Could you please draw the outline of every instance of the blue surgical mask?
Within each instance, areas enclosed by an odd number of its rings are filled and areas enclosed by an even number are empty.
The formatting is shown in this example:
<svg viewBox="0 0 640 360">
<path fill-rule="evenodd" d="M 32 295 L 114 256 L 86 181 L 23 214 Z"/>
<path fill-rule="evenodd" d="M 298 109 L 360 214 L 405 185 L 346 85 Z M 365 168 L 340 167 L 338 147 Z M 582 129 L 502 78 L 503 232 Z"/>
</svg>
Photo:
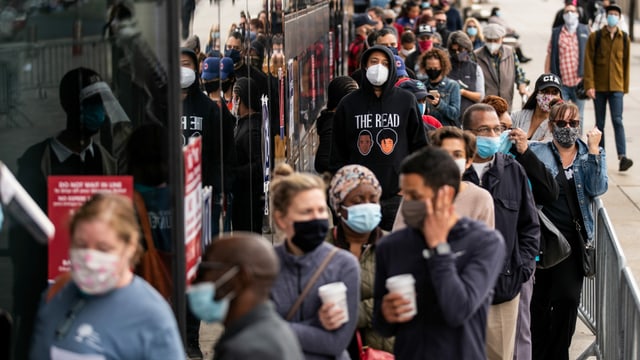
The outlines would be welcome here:
<svg viewBox="0 0 640 360">
<path fill-rule="evenodd" d="M 511 130 L 506 130 L 501 133 L 501 134 L 499 138 L 500 140 L 500 145 L 498 151 L 498 152 L 506 154 L 508 154 L 513 144 L 510 138 L 509 137 Z"/>
<path fill-rule="evenodd" d="M 347 218 L 342 218 L 342 221 L 353 231 L 360 234 L 368 233 L 374 230 L 380 222 L 382 217 L 381 212 L 381 208 L 379 204 L 369 203 L 364 203 L 342 208 L 347 211 Z"/>
<path fill-rule="evenodd" d="M 607 23 L 609 27 L 616 27 L 619 21 L 619 16 L 610 14 L 610 15 L 607 16 Z"/>
<path fill-rule="evenodd" d="M 486 159 L 491 157 L 496 154 L 500 147 L 501 143 L 501 137 L 495 137 L 477 136 L 476 140 L 477 142 L 477 153 L 481 158 Z"/>
<path fill-rule="evenodd" d="M 2 229 L 2 227 L 4 219 L 3 208 L 1 204 L 0 207 L 0 229 Z"/>
<path fill-rule="evenodd" d="M 219 278 L 216 282 L 203 282 L 190 286 L 187 292 L 189 306 L 192 313 L 196 318 L 209 323 L 220 323 L 224 321 L 227 315 L 231 299 L 235 296 L 232 292 L 219 301 L 215 301 L 216 288 L 219 288 L 233 277 L 239 271 L 237 267 L 233 267 Z"/>
<path fill-rule="evenodd" d="M 419 111 L 419 113 L 421 116 L 424 115 L 426 107 L 426 104 L 419 103 L 418 105 Z"/>
<path fill-rule="evenodd" d="M 228 57 L 231 58 L 234 64 L 238 64 L 241 60 L 241 52 L 235 49 L 227 49 L 229 50 L 225 50 L 224 57 Z"/>
<path fill-rule="evenodd" d="M 98 131 L 104 122 L 105 118 L 105 111 L 103 105 L 100 103 L 92 103 L 88 104 L 83 104 L 82 107 L 81 121 L 85 129 L 89 130 L 90 132 L 94 132 Z"/>
<path fill-rule="evenodd" d="M 476 36 L 478 33 L 478 29 L 475 27 L 468 27 L 466 31 L 469 36 Z"/>
</svg>

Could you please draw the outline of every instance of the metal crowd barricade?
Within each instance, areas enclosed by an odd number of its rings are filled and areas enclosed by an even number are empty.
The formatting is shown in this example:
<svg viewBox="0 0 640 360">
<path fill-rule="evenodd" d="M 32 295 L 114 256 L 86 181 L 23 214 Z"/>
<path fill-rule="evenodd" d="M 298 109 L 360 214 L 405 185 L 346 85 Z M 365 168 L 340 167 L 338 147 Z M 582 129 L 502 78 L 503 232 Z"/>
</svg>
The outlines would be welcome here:
<svg viewBox="0 0 640 360">
<path fill-rule="evenodd" d="M 640 359 L 640 294 L 634 278 L 626 264 L 625 258 L 608 215 L 600 199 L 596 199 L 594 205 L 596 250 L 597 252 L 596 275 L 595 279 L 585 279 L 583 287 L 579 313 L 581 319 L 595 336 L 595 340 L 577 359 L 585 359 L 593 355 L 599 359 Z"/>
</svg>

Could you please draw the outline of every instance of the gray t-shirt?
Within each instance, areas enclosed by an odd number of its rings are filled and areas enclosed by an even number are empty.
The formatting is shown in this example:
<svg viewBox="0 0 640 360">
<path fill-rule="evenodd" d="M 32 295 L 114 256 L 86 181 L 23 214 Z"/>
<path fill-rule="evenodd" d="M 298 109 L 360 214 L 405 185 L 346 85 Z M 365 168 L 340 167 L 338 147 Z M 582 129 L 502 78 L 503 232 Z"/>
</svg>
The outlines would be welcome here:
<svg viewBox="0 0 640 360">
<path fill-rule="evenodd" d="M 38 360 L 44 359 L 59 360 L 98 360 L 117 359 L 121 360 L 168 359 L 186 359 L 175 319 L 169 305 L 150 285 L 136 275 L 130 285 L 99 296 L 83 295 L 72 280 L 66 285 L 49 301 L 43 300 L 38 312 L 29 359 Z"/>
</svg>

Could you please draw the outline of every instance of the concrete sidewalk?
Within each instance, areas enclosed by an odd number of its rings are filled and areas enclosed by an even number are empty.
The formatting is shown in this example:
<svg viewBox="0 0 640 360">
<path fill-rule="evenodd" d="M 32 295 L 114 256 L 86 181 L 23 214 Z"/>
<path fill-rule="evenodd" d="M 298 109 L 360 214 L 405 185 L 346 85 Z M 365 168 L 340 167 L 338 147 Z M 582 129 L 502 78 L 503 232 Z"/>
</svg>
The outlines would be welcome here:
<svg viewBox="0 0 640 360">
<path fill-rule="evenodd" d="M 636 119 L 640 118 L 640 45 L 636 42 L 631 44 L 631 77 L 630 92 L 624 96 L 624 119 L 627 143 L 627 156 L 635 161 L 635 165 L 626 172 L 618 172 L 618 163 L 612 127 L 608 112 L 605 129 L 607 163 L 609 179 L 609 190 L 602 198 L 624 252 L 627 262 L 636 279 L 640 278 L 640 243 L 635 242 L 640 221 L 640 122 Z M 563 2 L 536 0 L 529 1 L 515 0 L 492 1 L 492 6 L 500 6 L 508 23 L 521 34 L 520 40 L 525 54 L 534 59 L 523 66 L 531 83 L 532 90 L 536 79 L 544 70 L 544 62 L 552 25 L 555 14 L 563 6 Z M 575 359 L 595 338 L 579 320 L 572 346 L 570 357 Z M 592 101 L 586 104 L 584 117 L 585 129 L 589 129 L 596 125 Z M 635 34 L 640 33 L 640 26 L 636 25 Z"/>
</svg>

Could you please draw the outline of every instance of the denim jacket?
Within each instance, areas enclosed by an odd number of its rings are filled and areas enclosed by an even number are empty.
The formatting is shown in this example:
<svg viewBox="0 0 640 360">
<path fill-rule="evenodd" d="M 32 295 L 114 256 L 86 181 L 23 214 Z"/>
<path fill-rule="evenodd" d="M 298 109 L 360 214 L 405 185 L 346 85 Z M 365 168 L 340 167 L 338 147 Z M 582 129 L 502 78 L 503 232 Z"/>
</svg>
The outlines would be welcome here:
<svg viewBox="0 0 640 360">
<path fill-rule="evenodd" d="M 606 161 L 604 149 L 600 147 L 600 155 L 589 154 L 587 144 L 580 139 L 577 140 L 578 152 L 574 161 L 574 181 L 583 221 L 589 240 L 593 239 L 594 233 L 594 218 L 590 207 L 594 197 L 601 195 L 607 191 L 608 187 L 608 178 L 606 166 Z M 559 153 L 553 142 L 541 143 L 543 142 L 531 142 L 529 147 L 547 167 L 554 177 L 559 173 L 558 165 Z"/>
<path fill-rule="evenodd" d="M 437 90 L 440 95 L 440 101 L 436 107 L 427 102 L 427 104 L 429 111 L 429 115 L 436 117 L 443 125 L 450 126 L 461 127 L 460 115 L 460 104 L 461 102 L 460 87 L 458 83 L 445 76 L 435 87 L 427 80 L 423 81 L 428 90 Z"/>
</svg>

